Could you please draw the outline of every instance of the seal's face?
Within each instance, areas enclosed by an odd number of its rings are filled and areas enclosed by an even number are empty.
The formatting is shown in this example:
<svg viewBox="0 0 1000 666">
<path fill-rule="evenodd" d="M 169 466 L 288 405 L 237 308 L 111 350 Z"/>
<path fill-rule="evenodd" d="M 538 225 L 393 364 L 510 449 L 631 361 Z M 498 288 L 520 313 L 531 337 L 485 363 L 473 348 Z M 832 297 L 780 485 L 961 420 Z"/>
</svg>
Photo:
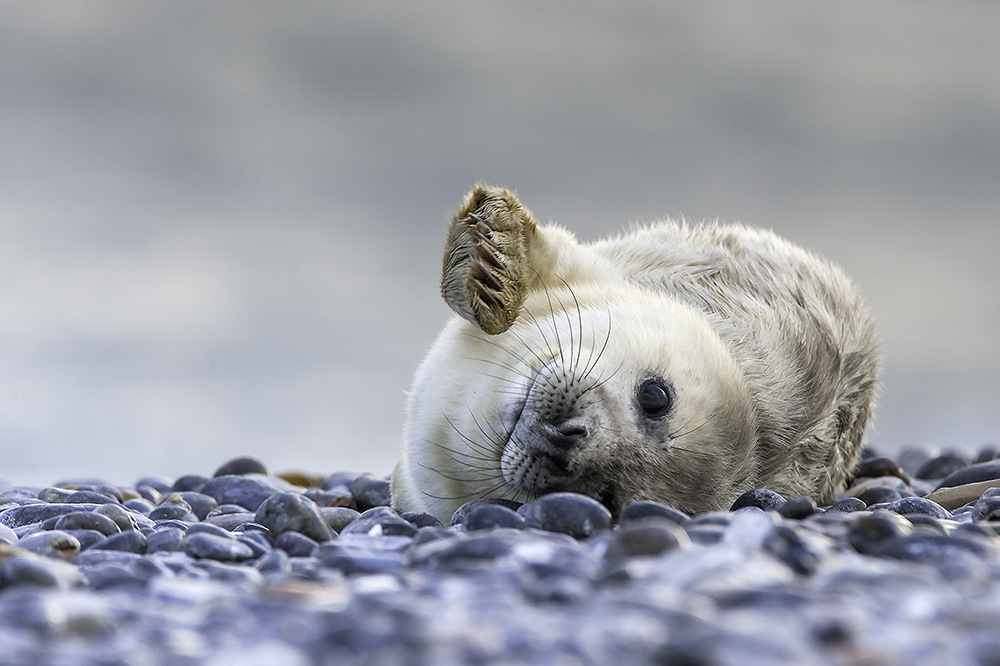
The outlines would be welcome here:
<svg viewBox="0 0 1000 666">
<path fill-rule="evenodd" d="M 592 495 L 616 514 L 627 502 L 642 499 L 664 502 L 690 512 L 706 511 L 744 491 L 754 471 L 754 420 L 744 377 L 717 335 L 695 311 L 668 296 L 618 284 L 613 294 L 602 288 L 553 289 L 530 296 L 518 321 L 507 332 L 491 337 L 460 319 L 446 327 L 418 373 L 410 399 L 408 430 L 409 467 L 428 511 L 446 519 L 463 502 L 482 497 L 502 497 L 524 502 L 550 492 L 567 490 Z"/>
</svg>

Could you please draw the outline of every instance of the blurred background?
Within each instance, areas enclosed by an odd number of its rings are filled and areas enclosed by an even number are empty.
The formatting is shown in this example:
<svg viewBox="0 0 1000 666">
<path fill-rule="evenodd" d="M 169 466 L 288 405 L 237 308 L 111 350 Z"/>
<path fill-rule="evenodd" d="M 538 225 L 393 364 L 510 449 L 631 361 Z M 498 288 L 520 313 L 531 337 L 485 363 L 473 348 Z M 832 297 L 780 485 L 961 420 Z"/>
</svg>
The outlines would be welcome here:
<svg viewBox="0 0 1000 666">
<path fill-rule="evenodd" d="M 767 227 L 841 264 L 862 288 L 880 322 L 885 356 L 882 397 L 869 441 L 889 453 L 911 442 L 973 448 L 1000 439 L 1000 124 L 1000 4 L 967 0 L 804 3 L 795 1 L 501 2 L 119 2 L 9 0 L 0 5 L 0 477 L 18 484 L 48 484 L 67 477 L 97 476 L 124 485 L 146 474 L 208 473 L 236 454 L 257 455 L 273 469 L 389 473 L 398 453 L 405 392 L 417 363 L 449 315 L 437 288 L 446 219 L 476 180 L 511 186 L 539 219 L 561 222 L 587 241 L 662 216 L 732 220 Z"/>
</svg>

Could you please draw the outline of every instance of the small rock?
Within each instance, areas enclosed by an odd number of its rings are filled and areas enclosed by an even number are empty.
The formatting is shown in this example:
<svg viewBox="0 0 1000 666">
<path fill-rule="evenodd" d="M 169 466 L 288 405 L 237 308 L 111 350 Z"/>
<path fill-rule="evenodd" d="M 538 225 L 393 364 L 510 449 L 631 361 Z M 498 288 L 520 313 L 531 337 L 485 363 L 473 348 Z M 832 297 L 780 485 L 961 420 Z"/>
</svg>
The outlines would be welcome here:
<svg viewBox="0 0 1000 666">
<path fill-rule="evenodd" d="M 466 531 L 472 531 L 497 528 L 497 527 L 519 529 L 523 529 L 527 526 L 525 519 L 509 508 L 498 504 L 484 504 L 474 508 L 465 515 L 462 525 Z"/>
<path fill-rule="evenodd" d="M 292 531 L 300 533 L 318 542 L 326 541 L 334 537 L 334 533 L 326 522 L 318 507 L 310 500 L 300 494 L 292 493 L 277 493 L 259 505 L 254 521 L 267 527 L 274 538 L 285 532 Z"/>
<path fill-rule="evenodd" d="M 249 456 L 241 456 L 228 461 L 218 468 L 213 474 L 213 478 L 232 475 L 259 474 L 265 476 L 269 475 L 269 471 L 262 461 L 256 458 Z"/>
<path fill-rule="evenodd" d="M 104 504 L 95 509 L 93 513 L 105 516 L 111 519 L 118 527 L 121 532 L 139 530 L 139 520 L 134 513 L 127 510 L 127 508 L 119 504 Z"/>
<path fill-rule="evenodd" d="M 176 493 L 190 506 L 190 510 L 195 514 L 199 521 L 204 520 L 210 512 L 218 506 L 218 503 L 214 497 L 193 491 L 182 491 Z"/>
<path fill-rule="evenodd" d="M 914 497 L 906 497 L 889 503 L 888 510 L 904 516 L 908 514 L 922 514 L 934 517 L 940 519 L 950 519 L 953 515 L 942 507 L 934 502 L 924 498 Z"/>
<path fill-rule="evenodd" d="M 362 512 L 375 507 L 390 505 L 390 484 L 388 480 L 378 479 L 368 476 L 360 476 L 351 483 L 350 491 L 355 500 L 358 510 Z"/>
<path fill-rule="evenodd" d="M 194 513 L 191 506 L 177 493 L 172 493 L 163 499 L 160 505 L 155 509 L 149 513 L 148 518 L 155 521 L 170 520 L 178 520 L 188 522 L 197 522 L 198 518 Z"/>
<path fill-rule="evenodd" d="M 622 524 L 632 521 L 655 517 L 665 519 L 673 522 L 678 525 L 684 524 L 690 517 L 686 514 L 671 507 L 659 503 L 648 501 L 635 501 L 626 505 L 619 516 L 619 523 Z"/>
<path fill-rule="evenodd" d="M 358 511 L 344 507 L 320 507 L 319 510 L 325 521 L 332 530 L 339 533 L 348 525 L 359 518 L 361 514 Z"/>
<path fill-rule="evenodd" d="M 690 546 L 691 542 L 686 532 L 672 519 L 655 516 L 649 516 L 642 518 L 635 518 L 620 525 L 618 529 L 613 531 L 604 557 L 611 561 L 615 561 L 633 557 L 648 556 L 656 556 L 669 551 Z"/>
<path fill-rule="evenodd" d="M 510 500 L 498 498 L 485 498 L 470 501 L 462 505 L 454 512 L 450 522 L 450 526 L 461 525 L 467 513 L 479 506 L 486 505 L 497 505 L 504 506 L 516 512 L 522 506 L 521 504 Z"/>
<path fill-rule="evenodd" d="M 143 487 L 151 488 L 161 494 L 169 494 L 172 490 L 173 481 L 165 477 L 157 476 L 148 476 L 137 480 L 134 486 L 137 490 Z"/>
<path fill-rule="evenodd" d="M 853 474 L 854 478 L 872 477 L 896 476 L 908 484 L 910 481 L 909 477 L 903 469 L 893 459 L 886 457 L 877 457 L 861 461 L 854 469 Z"/>
<path fill-rule="evenodd" d="M 72 493 L 62 501 L 66 504 L 95 504 L 118 503 L 118 500 L 101 493 L 87 490 L 77 490 Z"/>
<path fill-rule="evenodd" d="M 67 530 L 66 533 L 71 535 L 79 541 L 80 545 L 80 550 L 85 551 L 108 537 L 97 530 L 83 529 L 77 530 Z"/>
<path fill-rule="evenodd" d="M 238 504 L 250 511 L 256 511 L 264 501 L 279 491 L 267 478 L 253 474 L 245 474 L 241 475 L 226 475 L 215 477 L 204 486 L 201 492 L 214 498 L 220 504 Z"/>
<path fill-rule="evenodd" d="M 409 512 L 401 514 L 401 517 L 418 528 L 427 527 L 434 527 L 443 526 L 441 522 L 433 515 L 425 513 L 418 513 Z"/>
<path fill-rule="evenodd" d="M 183 546 L 185 535 L 184 531 L 175 527 L 169 527 L 155 531 L 146 537 L 147 541 L 147 554 L 163 551 L 164 552 L 178 552 L 183 550 Z"/>
<path fill-rule="evenodd" d="M 786 499 L 779 494 L 768 489 L 759 488 L 748 491 L 737 498 L 731 507 L 729 511 L 735 511 L 745 507 L 751 506 L 759 508 L 763 510 L 776 510 L 785 503 Z"/>
<path fill-rule="evenodd" d="M 1000 479 L 1000 461 L 989 461 L 966 466 L 951 473 L 947 476 L 938 484 L 937 489 L 952 487 L 996 479 Z"/>
<path fill-rule="evenodd" d="M 847 497 L 840 500 L 826 509 L 826 513 L 835 512 L 841 512 L 846 513 L 864 510 L 866 506 L 865 502 L 855 497 Z"/>
<path fill-rule="evenodd" d="M 97 508 L 97 504 L 74 505 L 56 504 L 35 504 L 10 508 L 0 513 L 0 524 L 15 529 L 36 523 L 40 523 L 51 518 L 73 513 L 90 512 Z"/>
<path fill-rule="evenodd" d="M 912 532 L 911 524 L 904 518 L 895 514 L 886 512 L 879 512 L 862 516 L 853 522 L 848 532 L 847 541 L 858 552 L 864 554 L 875 554 L 884 543 L 892 539 L 908 535 Z"/>
<path fill-rule="evenodd" d="M 283 550 L 291 557 L 306 557 L 310 556 L 318 544 L 316 541 L 296 531 L 286 531 L 276 538 L 274 548 Z"/>
<path fill-rule="evenodd" d="M 201 492 L 203 487 L 211 480 L 201 475 L 193 474 L 188 474 L 177 478 L 169 489 L 169 492 Z"/>
<path fill-rule="evenodd" d="M 38 498 L 48 503 L 63 503 L 66 498 L 73 494 L 74 491 L 61 488 L 47 487 L 38 493 Z"/>
<path fill-rule="evenodd" d="M 220 561 L 241 561 L 253 558 L 253 550 L 245 544 L 239 542 L 235 539 L 222 537 L 206 533 L 197 533 L 185 537 L 183 549 L 186 554 L 197 559 L 208 559 Z"/>
<path fill-rule="evenodd" d="M 93 512 L 87 512 L 79 511 L 59 517 L 54 525 L 54 529 L 59 530 L 68 530 L 89 529 L 98 531 L 107 536 L 111 536 L 120 533 L 121 530 L 115 522 L 107 516 Z"/>
<path fill-rule="evenodd" d="M 813 514 L 816 510 L 817 506 L 815 501 L 810 497 L 799 496 L 790 499 L 776 510 L 782 517 L 792 519 L 800 519 L 805 518 Z"/>
<path fill-rule="evenodd" d="M 28 536 L 18 542 L 19 547 L 36 554 L 49 558 L 66 561 L 73 559 L 81 550 L 81 544 L 79 540 L 67 532 L 58 530 L 39 532 Z"/>
<path fill-rule="evenodd" d="M 956 452 L 947 452 L 924 463 L 917 471 L 915 476 L 920 479 L 943 479 L 958 470 L 969 465 L 969 460 Z"/>
<path fill-rule="evenodd" d="M 864 490 L 858 494 L 857 498 L 869 506 L 877 504 L 890 503 L 902 498 L 902 492 L 898 489 L 885 486 L 873 486 Z"/>
<path fill-rule="evenodd" d="M 344 535 L 367 535 L 390 536 L 403 536 L 410 537 L 417 533 L 417 527 L 402 518 L 392 509 L 388 507 L 375 507 L 360 515 L 360 517 L 343 528 L 339 534 Z"/>
<path fill-rule="evenodd" d="M 84 585 L 85 580 L 79 570 L 73 565 L 59 560 L 32 556 L 33 557 L 12 557 L 0 563 L 0 588 L 7 588 L 17 585 L 27 585 L 43 588 L 70 589 Z"/>
<path fill-rule="evenodd" d="M 596 532 L 611 528 L 611 515 L 607 508 L 592 498 L 576 493 L 558 492 L 545 495 L 530 503 L 522 506 L 517 512 L 525 519 L 527 526 L 552 532 L 563 533 L 578 539 L 589 537 Z"/>
<path fill-rule="evenodd" d="M 123 533 L 108 537 L 91 548 L 90 550 L 102 550 L 119 551 L 142 554 L 146 552 L 147 548 L 147 538 L 140 531 L 129 531 Z"/>
</svg>

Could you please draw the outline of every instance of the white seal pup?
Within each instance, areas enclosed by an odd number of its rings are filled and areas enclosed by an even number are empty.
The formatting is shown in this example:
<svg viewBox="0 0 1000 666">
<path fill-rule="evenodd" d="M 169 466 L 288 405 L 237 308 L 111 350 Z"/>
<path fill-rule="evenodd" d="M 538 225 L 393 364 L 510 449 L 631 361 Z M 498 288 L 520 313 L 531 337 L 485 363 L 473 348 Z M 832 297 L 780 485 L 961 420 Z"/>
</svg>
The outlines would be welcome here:
<svg viewBox="0 0 1000 666">
<path fill-rule="evenodd" d="M 455 508 L 476 498 L 504 498 L 525 503 L 553 491 L 575 491 L 598 499 L 616 515 L 627 502 L 652 499 L 692 514 L 727 508 L 744 491 L 763 486 L 788 496 L 808 495 L 821 503 L 831 501 L 858 460 L 877 385 L 878 357 L 874 325 L 858 293 L 840 269 L 767 231 L 738 225 L 657 223 L 593 244 L 581 244 L 563 227 L 539 225 L 509 190 L 476 185 L 450 223 L 440 290 L 457 315 L 447 324 L 416 373 L 408 401 L 402 455 L 390 482 L 393 505 L 399 510 L 431 513 L 447 524 Z"/>
</svg>

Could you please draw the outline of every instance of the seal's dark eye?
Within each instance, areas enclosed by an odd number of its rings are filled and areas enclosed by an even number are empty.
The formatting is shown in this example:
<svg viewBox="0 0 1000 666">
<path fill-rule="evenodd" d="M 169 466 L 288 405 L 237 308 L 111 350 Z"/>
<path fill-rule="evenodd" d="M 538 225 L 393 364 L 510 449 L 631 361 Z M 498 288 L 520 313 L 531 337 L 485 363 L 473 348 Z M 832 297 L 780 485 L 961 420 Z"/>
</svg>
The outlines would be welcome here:
<svg viewBox="0 0 1000 666">
<path fill-rule="evenodd" d="M 638 396 L 640 405 L 645 415 L 650 418 L 655 418 L 663 416 L 669 411 L 672 405 L 672 399 L 668 389 L 656 380 L 648 380 L 640 385 Z"/>
</svg>

